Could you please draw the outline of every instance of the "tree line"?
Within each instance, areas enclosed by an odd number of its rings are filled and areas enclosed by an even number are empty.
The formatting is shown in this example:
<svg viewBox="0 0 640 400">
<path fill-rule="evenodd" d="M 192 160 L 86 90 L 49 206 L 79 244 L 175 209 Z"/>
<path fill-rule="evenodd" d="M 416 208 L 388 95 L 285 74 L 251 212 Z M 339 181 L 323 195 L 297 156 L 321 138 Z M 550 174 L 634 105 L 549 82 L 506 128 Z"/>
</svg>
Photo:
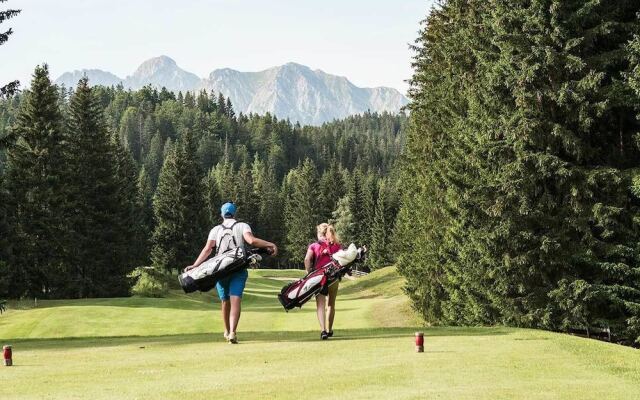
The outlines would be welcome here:
<svg viewBox="0 0 640 400">
<path fill-rule="evenodd" d="M 501 324 L 557 330 L 587 330 L 610 329 L 615 341 L 630 343 L 640 340 L 640 43 L 639 2 L 620 0 L 604 2 L 564 1 L 517 1 L 495 0 L 480 2 L 448 0 L 431 10 L 415 46 L 414 71 L 410 90 L 412 104 L 401 183 L 403 193 L 396 235 L 400 247 L 398 267 L 408 280 L 408 292 L 416 309 L 431 323 L 468 325 Z"/>
<path fill-rule="evenodd" d="M 239 218 L 250 223 L 258 235 L 280 244 L 283 254 L 267 262 L 267 266 L 299 266 L 307 245 L 315 239 L 315 225 L 330 220 L 336 224 L 344 242 L 368 243 L 379 256 L 370 258 L 369 267 L 378 268 L 391 262 L 390 240 L 399 203 L 397 192 L 397 161 L 404 144 L 405 115 L 367 113 L 315 127 L 303 126 L 270 115 L 236 114 L 231 99 L 215 93 L 177 93 L 146 87 L 134 92 L 120 87 L 92 87 L 85 77 L 75 88 L 58 87 L 51 82 L 46 65 L 36 67 L 29 90 L 0 101 L 0 297 L 66 298 L 127 295 L 130 284 L 127 275 L 137 266 L 152 265 L 166 271 L 181 269 L 193 262 L 212 227 L 219 222 L 219 207 L 223 202 L 233 201 L 239 206 Z"/>
</svg>

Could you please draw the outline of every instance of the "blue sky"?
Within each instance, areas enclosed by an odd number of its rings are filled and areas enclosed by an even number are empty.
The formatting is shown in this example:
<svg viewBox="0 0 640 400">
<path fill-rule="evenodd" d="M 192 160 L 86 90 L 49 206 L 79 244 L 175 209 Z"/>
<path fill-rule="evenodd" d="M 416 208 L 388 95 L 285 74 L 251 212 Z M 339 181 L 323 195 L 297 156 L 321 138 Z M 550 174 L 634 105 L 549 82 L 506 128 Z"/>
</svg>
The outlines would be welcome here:
<svg viewBox="0 0 640 400">
<path fill-rule="evenodd" d="M 407 46 L 416 39 L 420 25 L 431 6 L 432 0 L 186 0 L 179 1 L 151 0 L 8 0 L 1 8 L 22 8 L 20 16 L 0 25 L 0 29 L 13 28 L 15 33 L 7 43 L 0 47 L 0 83 L 18 78 L 26 82 L 36 64 L 48 62 L 53 78 L 66 71 L 84 68 L 104 69 L 124 78 L 146 59 L 163 54 L 174 58 L 179 66 L 202 77 L 217 68 L 227 67 L 245 71 L 256 71 L 293 61 L 334 74 L 345 76 L 358 86 L 392 86 L 404 92 L 407 88 L 405 81 L 411 76 L 411 52 Z"/>
</svg>

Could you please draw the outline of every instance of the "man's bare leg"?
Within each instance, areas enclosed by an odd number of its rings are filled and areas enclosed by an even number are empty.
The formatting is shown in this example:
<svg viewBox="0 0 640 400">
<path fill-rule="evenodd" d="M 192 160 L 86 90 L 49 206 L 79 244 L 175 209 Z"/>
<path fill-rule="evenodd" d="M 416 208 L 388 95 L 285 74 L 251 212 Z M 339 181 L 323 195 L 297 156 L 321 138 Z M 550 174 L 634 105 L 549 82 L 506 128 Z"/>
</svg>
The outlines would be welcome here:
<svg viewBox="0 0 640 400">
<path fill-rule="evenodd" d="M 241 297 L 237 296 L 230 296 L 230 333 L 235 339 L 235 335 L 240 318 L 241 312 Z"/>
<path fill-rule="evenodd" d="M 222 317 L 224 325 L 224 334 L 225 338 L 227 338 L 230 332 L 230 318 L 231 302 L 228 300 L 222 300 L 221 303 L 221 309 Z"/>
</svg>

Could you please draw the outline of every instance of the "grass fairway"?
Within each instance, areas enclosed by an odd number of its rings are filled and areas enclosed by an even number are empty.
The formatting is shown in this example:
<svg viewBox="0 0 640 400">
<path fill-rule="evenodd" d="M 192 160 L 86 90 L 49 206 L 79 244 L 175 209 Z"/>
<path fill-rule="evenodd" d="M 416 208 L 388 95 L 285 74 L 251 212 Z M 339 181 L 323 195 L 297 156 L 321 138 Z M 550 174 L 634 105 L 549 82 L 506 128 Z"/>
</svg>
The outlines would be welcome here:
<svg viewBox="0 0 640 400">
<path fill-rule="evenodd" d="M 0 399 L 214 399 L 218 398 L 341 399 L 640 399 L 640 352 L 630 348 L 548 332 L 503 328 L 425 328 L 425 354 L 414 353 L 413 338 L 416 325 L 400 292 L 402 282 L 391 267 L 357 281 L 341 284 L 334 339 L 320 342 L 313 304 L 286 314 L 274 297 L 287 276 L 300 276 L 298 271 L 251 271 L 243 306 L 238 345 L 228 345 L 223 340 L 218 304 L 211 294 L 188 296 L 175 292 L 168 299 L 147 299 L 135 298 L 40 302 L 35 310 L 20 304 L 10 304 L 10 311 L 0 317 L 0 337 L 3 344 L 13 344 L 15 367 L 1 369 Z"/>
</svg>

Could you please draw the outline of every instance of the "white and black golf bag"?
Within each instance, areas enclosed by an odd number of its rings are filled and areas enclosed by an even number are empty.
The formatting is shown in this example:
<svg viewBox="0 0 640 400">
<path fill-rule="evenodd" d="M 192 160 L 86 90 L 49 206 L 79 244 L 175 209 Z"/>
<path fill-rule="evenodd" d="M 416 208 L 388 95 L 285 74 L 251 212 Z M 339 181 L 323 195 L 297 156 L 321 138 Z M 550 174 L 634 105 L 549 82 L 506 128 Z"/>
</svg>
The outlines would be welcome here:
<svg viewBox="0 0 640 400">
<path fill-rule="evenodd" d="M 242 269 L 247 267 L 249 263 L 248 256 L 243 248 L 239 247 L 227 251 L 217 255 L 204 262 L 197 267 L 181 274 L 178 278 L 181 286 L 185 293 L 189 293 L 197 291 L 206 292 L 212 289 L 218 281 Z"/>
<path fill-rule="evenodd" d="M 201 264 L 197 267 L 181 274 L 178 278 L 181 286 L 185 293 L 189 293 L 197 291 L 206 292 L 212 289 L 218 281 L 223 279 L 238 271 L 248 267 L 249 265 L 258 263 L 262 259 L 258 252 L 266 253 L 266 251 L 254 250 L 248 250 L 242 244 L 239 247 L 233 234 L 233 230 L 235 223 L 228 227 L 221 224 L 222 231 L 217 239 L 217 246 L 218 254 Z"/>
</svg>

